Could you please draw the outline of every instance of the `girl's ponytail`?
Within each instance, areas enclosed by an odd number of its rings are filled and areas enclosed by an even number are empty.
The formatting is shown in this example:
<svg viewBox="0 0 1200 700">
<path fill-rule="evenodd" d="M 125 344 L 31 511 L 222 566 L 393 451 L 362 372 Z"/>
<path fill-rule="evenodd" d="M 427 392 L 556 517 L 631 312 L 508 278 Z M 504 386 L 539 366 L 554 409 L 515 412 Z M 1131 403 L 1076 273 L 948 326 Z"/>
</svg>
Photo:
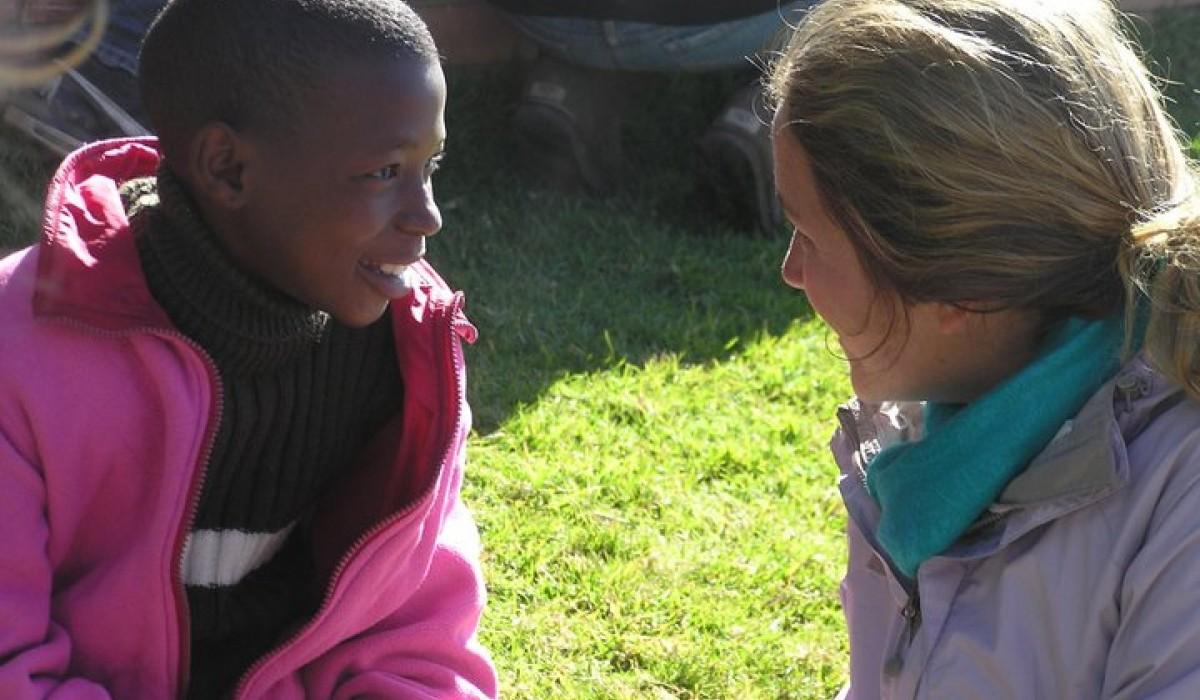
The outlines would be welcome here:
<svg viewBox="0 0 1200 700">
<path fill-rule="evenodd" d="M 1200 400 L 1200 197 L 1193 191 L 1180 204 L 1159 212 L 1133 227 L 1125 252 L 1119 257 L 1119 270 L 1126 287 L 1127 325 L 1131 334 L 1145 326 L 1144 349 L 1149 359 L 1156 368 L 1184 388 L 1192 398 Z"/>
</svg>

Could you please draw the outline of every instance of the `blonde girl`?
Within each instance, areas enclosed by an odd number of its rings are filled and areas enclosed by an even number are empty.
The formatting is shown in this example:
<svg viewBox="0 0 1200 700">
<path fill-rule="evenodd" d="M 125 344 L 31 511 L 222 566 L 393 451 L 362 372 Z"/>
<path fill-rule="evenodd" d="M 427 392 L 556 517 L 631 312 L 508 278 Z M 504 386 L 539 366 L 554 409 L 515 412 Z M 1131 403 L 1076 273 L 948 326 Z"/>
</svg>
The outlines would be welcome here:
<svg viewBox="0 0 1200 700">
<path fill-rule="evenodd" d="M 841 409 L 833 445 L 848 514 L 849 562 L 841 593 L 850 637 L 850 698 L 1200 698 L 1200 228 L 1196 176 L 1162 107 L 1162 99 L 1107 2 L 1090 0 L 826 0 L 806 17 L 771 74 L 777 186 L 795 233 L 783 264 L 784 280 L 804 292 L 842 345 L 857 397 Z"/>
</svg>

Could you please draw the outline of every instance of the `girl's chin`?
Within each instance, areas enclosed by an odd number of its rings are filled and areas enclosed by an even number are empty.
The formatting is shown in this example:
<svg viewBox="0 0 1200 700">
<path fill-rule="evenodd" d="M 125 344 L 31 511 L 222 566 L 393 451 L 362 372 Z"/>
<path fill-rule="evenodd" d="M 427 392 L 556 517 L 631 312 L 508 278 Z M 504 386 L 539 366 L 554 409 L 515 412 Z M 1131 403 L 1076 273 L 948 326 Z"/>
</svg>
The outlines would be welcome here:
<svg viewBox="0 0 1200 700">
<path fill-rule="evenodd" d="M 875 385 L 861 376 L 851 368 L 851 383 L 855 396 L 862 401 L 875 402 L 879 400 L 876 396 Z"/>
<path fill-rule="evenodd" d="M 871 373 L 857 366 L 852 361 L 850 374 L 851 384 L 856 397 L 861 401 L 872 403 L 881 403 L 887 401 L 896 401 L 897 397 L 892 389 L 887 386 L 887 377 L 876 373 Z"/>
</svg>

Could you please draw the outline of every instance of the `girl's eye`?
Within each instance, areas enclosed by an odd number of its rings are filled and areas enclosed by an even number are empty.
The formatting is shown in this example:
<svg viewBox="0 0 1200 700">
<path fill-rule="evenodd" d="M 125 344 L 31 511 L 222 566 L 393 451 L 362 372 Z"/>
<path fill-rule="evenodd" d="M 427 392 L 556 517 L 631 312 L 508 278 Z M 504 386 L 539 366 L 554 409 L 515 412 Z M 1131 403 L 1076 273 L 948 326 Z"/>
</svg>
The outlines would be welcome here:
<svg viewBox="0 0 1200 700">
<path fill-rule="evenodd" d="M 393 179 L 398 176 L 399 170 L 399 166 L 395 164 L 392 164 L 366 174 L 367 178 L 384 181 Z"/>
</svg>

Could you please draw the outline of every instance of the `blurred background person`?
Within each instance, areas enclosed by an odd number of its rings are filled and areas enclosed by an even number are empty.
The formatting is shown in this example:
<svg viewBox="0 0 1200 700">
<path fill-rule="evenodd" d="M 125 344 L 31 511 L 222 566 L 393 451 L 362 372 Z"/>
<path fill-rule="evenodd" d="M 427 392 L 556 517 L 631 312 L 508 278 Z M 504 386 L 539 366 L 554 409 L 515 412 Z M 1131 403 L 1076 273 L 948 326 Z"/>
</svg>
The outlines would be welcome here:
<svg viewBox="0 0 1200 700">
<path fill-rule="evenodd" d="M 759 87 L 760 69 L 784 29 L 796 23 L 815 0 L 782 3 L 771 0 L 489 0 L 505 11 L 515 26 L 539 48 L 537 58 L 528 69 L 513 120 L 514 134 L 526 155 L 525 164 L 551 185 L 599 194 L 611 193 L 621 173 L 621 123 L 631 108 L 629 72 L 691 72 L 738 71 L 741 84 L 698 141 L 711 191 L 720 195 L 719 209 L 738 224 L 768 232 L 780 230 L 783 218 L 774 192 L 768 130 Z"/>
</svg>

